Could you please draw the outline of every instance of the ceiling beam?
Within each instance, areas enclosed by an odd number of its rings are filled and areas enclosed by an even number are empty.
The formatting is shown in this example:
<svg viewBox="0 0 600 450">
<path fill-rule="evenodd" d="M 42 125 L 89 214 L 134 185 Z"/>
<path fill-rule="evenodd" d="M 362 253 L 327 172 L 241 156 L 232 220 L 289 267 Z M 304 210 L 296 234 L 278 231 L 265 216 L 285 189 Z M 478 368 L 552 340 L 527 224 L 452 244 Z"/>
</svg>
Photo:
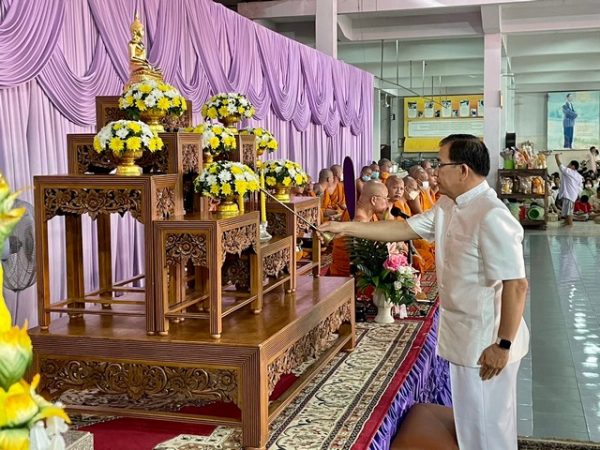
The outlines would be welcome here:
<svg viewBox="0 0 600 450">
<path fill-rule="evenodd" d="M 442 12 L 444 8 L 478 7 L 484 5 L 526 3 L 536 0 L 439 0 L 427 2 L 420 0 L 338 0 L 338 14 L 354 14 L 421 11 L 426 12 Z M 316 14 L 316 0 L 277 0 L 275 1 L 251 2 L 239 3 L 237 8 L 239 13 L 250 19 L 268 19 L 286 17 L 296 17 Z"/>
<path fill-rule="evenodd" d="M 501 5 L 482 5 L 481 8 L 481 19 L 483 31 L 484 33 L 489 34 L 499 33 L 502 31 L 501 16 Z"/>
</svg>

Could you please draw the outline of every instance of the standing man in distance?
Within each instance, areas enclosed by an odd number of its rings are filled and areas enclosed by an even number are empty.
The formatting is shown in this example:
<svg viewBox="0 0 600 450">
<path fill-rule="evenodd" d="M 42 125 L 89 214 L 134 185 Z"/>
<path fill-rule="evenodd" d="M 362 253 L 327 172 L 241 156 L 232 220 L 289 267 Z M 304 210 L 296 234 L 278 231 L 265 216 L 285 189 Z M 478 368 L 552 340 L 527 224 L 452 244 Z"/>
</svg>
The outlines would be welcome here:
<svg viewBox="0 0 600 450">
<path fill-rule="evenodd" d="M 563 126 L 564 142 L 563 147 L 566 148 L 571 149 L 573 144 L 574 134 L 575 119 L 577 118 L 577 114 L 573 106 L 572 100 L 573 100 L 571 92 L 566 97 L 566 103 L 562 106 L 563 118 Z"/>
<path fill-rule="evenodd" d="M 561 201 L 561 215 L 565 220 L 564 225 L 569 226 L 573 225 L 573 211 L 575 202 L 582 190 L 583 186 L 583 176 L 578 172 L 579 168 L 579 162 L 573 159 L 566 168 L 560 160 L 561 153 L 555 153 L 555 159 L 561 173 L 559 192 L 558 197 Z"/>
<path fill-rule="evenodd" d="M 517 450 L 517 415 L 516 390 L 517 374 L 521 359 L 528 351 L 529 333 L 522 316 L 528 287 L 525 272 L 522 243 L 523 229 L 489 186 L 486 179 L 490 169 L 489 153 L 484 143 L 473 135 L 451 135 L 441 141 L 437 174 L 442 197 L 429 211 L 409 218 L 406 222 L 340 223 L 321 225 L 323 231 L 382 241 L 402 241 L 422 238 L 436 242 L 436 265 L 440 302 L 440 318 L 437 353 L 450 362 L 453 409 L 459 447 L 463 450 Z"/>
</svg>

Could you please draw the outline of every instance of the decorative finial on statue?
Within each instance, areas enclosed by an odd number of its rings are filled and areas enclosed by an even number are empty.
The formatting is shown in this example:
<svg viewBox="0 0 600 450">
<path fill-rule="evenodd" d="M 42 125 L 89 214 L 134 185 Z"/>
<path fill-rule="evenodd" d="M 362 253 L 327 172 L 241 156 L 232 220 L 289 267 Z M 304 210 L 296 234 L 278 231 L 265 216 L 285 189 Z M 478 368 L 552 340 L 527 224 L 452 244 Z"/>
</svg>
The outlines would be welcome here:
<svg viewBox="0 0 600 450">
<path fill-rule="evenodd" d="M 163 76 L 160 70 L 152 66 L 147 60 L 147 55 L 143 41 L 144 35 L 144 27 L 136 11 L 134 20 L 130 26 L 131 34 L 131 39 L 129 42 L 129 61 L 130 77 L 126 87 L 141 81 L 151 80 L 162 81 Z"/>
</svg>

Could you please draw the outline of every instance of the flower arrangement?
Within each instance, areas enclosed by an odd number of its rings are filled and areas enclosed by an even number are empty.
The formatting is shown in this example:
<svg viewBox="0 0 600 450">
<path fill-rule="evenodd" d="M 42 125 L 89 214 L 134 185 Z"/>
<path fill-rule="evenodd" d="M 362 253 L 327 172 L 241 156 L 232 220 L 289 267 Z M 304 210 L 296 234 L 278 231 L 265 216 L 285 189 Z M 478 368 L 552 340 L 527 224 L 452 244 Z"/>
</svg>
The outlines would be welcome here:
<svg viewBox="0 0 600 450">
<path fill-rule="evenodd" d="M 308 176 L 306 173 L 298 163 L 288 160 L 272 160 L 265 162 L 264 166 L 266 187 L 274 187 L 278 185 L 282 185 L 286 187 L 295 186 L 304 186 L 308 181 Z"/>
<path fill-rule="evenodd" d="M 209 164 L 199 176 L 195 180 L 195 190 L 205 196 L 216 198 L 221 198 L 230 197 L 236 194 L 242 196 L 247 192 L 253 192 L 259 190 L 259 180 L 257 176 L 248 166 L 241 163 L 226 161 L 219 161 Z"/>
<path fill-rule="evenodd" d="M 94 138 L 93 147 L 99 153 L 106 151 L 111 151 L 115 156 L 120 157 L 127 151 L 138 152 L 145 150 L 152 152 L 158 151 L 163 148 L 163 140 L 153 132 L 147 124 L 139 121 L 118 120 L 120 121 L 111 122 L 104 126 Z"/>
<path fill-rule="evenodd" d="M 216 124 L 204 123 L 202 129 L 203 143 L 204 147 L 203 150 L 212 155 L 216 155 L 224 153 L 228 153 L 236 149 L 237 145 L 234 132 L 232 132 L 232 129 L 226 127 L 221 124 Z M 194 128 L 196 129 L 200 129 L 200 125 Z"/>
<path fill-rule="evenodd" d="M 39 374 L 34 376 L 32 383 L 28 383 L 22 378 L 32 361 L 32 344 L 27 332 L 27 321 L 22 328 L 14 326 L 0 289 L 0 448 L 20 450 L 42 448 L 35 443 L 42 441 L 48 444 L 44 448 L 64 448 L 64 441 L 59 434 L 67 430 L 64 422 L 70 421 L 60 404 L 54 405 L 35 392 L 40 380 Z M 4 242 L 25 212 L 25 208 L 13 208 L 14 202 L 20 192 L 11 193 L 8 184 L 0 173 L 0 248 L 4 246 Z M 0 287 L 3 279 L 2 265 L 0 265 Z"/>
<path fill-rule="evenodd" d="M 181 116 L 187 109 L 187 104 L 185 99 L 175 87 L 161 81 L 149 80 L 132 84 L 128 89 L 124 91 L 119 100 L 119 105 L 120 109 L 124 110 L 133 118 L 139 118 L 140 114 L 148 110 L 158 110 L 167 115 Z"/>
<path fill-rule="evenodd" d="M 348 239 L 349 252 L 351 256 L 352 265 L 356 273 L 357 287 L 361 291 L 372 285 L 376 292 L 383 294 L 392 303 L 398 305 L 410 305 L 416 301 L 416 294 L 420 291 L 419 280 L 416 270 L 409 265 L 407 256 L 401 251 L 400 244 L 394 243 L 384 243 L 376 241 L 357 239 Z"/>
<path fill-rule="evenodd" d="M 253 135 L 256 137 L 257 153 L 261 156 L 265 151 L 271 153 L 278 149 L 278 142 L 271 133 L 267 130 L 263 128 L 245 128 L 247 129 L 240 130 L 240 134 L 247 135 Z"/>
<path fill-rule="evenodd" d="M 237 93 L 218 93 L 207 101 L 203 106 L 201 110 L 201 113 L 204 118 L 213 119 L 221 119 L 232 116 L 237 116 L 243 118 L 250 118 L 254 117 L 255 111 L 254 107 L 245 96 Z"/>
</svg>

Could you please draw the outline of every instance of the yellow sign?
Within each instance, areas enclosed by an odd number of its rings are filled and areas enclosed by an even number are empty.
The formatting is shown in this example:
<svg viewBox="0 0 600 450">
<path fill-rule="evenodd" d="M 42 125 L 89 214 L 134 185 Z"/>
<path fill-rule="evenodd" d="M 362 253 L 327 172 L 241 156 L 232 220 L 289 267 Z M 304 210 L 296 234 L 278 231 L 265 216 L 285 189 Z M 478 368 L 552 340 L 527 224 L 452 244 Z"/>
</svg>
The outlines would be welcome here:
<svg viewBox="0 0 600 450">
<path fill-rule="evenodd" d="M 458 95 L 454 96 L 412 97 L 404 98 L 404 152 L 433 152 L 438 151 L 439 141 L 450 134 L 471 134 L 483 137 L 483 116 L 484 112 L 483 95 Z"/>
</svg>

